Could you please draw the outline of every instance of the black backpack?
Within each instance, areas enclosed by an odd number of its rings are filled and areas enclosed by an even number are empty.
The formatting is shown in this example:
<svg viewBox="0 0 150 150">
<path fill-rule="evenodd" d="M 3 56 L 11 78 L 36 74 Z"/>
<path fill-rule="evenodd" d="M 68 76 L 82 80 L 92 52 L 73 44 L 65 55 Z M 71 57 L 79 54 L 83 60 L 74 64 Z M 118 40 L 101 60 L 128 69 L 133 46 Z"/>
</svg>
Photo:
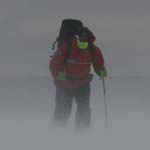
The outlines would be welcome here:
<svg viewBox="0 0 150 150">
<path fill-rule="evenodd" d="M 66 52 L 65 59 L 64 57 L 64 62 L 66 62 L 66 61 L 69 56 L 71 49 L 72 44 L 72 40 L 75 35 L 81 36 L 85 35 L 85 32 L 87 37 L 88 35 L 88 38 L 94 38 L 95 40 L 95 37 L 91 31 L 87 28 L 83 26 L 83 24 L 80 20 L 72 19 L 64 19 L 61 24 L 60 30 L 59 32 L 59 36 L 58 36 L 53 44 L 52 48 L 54 51 L 55 47 L 55 46 L 57 42 L 57 48 L 65 41 L 69 42 L 68 43 L 68 48 Z M 92 45 L 88 45 L 91 47 L 89 48 L 91 55 L 92 61 L 93 63 L 93 58 Z"/>
<path fill-rule="evenodd" d="M 58 47 L 65 41 L 71 42 L 72 38 L 77 34 L 78 34 L 79 28 L 83 26 L 83 24 L 80 20 L 72 19 L 64 19 L 61 24 L 61 25 L 60 29 L 59 34 L 54 43 L 53 44 L 52 48 L 54 51 L 55 47 L 55 46 L 57 42 L 57 47 Z"/>
</svg>

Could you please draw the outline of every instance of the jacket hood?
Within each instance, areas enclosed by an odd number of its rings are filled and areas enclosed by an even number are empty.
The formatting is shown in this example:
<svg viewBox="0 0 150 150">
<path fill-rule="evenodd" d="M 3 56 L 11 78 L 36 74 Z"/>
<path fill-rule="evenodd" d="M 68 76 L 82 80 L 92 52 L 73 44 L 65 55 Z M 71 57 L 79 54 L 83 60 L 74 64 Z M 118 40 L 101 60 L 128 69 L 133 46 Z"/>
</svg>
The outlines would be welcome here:
<svg viewBox="0 0 150 150">
<path fill-rule="evenodd" d="M 78 33 L 79 39 L 80 41 L 85 42 L 93 43 L 96 39 L 93 33 L 86 27 L 81 27 L 79 30 L 79 35 Z"/>
</svg>

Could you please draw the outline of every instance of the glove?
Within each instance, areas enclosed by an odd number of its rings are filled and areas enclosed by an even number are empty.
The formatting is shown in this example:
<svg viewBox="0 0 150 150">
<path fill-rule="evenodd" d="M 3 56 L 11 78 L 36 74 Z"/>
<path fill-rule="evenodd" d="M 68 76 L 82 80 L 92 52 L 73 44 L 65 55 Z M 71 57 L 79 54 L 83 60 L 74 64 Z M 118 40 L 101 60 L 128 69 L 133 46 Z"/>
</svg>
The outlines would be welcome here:
<svg viewBox="0 0 150 150">
<path fill-rule="evenodd" d="M 104 66 L 100 68 L 99 75 L 102 77 L 107 77 L 107 71 L 105 67 Z"/>
<path fill-rule="evenodd" d="M 62 71 L 63 72 L 59 72 L 56 79 L 62 81 L 66 80 L 66 72 Z"/>
</svg>

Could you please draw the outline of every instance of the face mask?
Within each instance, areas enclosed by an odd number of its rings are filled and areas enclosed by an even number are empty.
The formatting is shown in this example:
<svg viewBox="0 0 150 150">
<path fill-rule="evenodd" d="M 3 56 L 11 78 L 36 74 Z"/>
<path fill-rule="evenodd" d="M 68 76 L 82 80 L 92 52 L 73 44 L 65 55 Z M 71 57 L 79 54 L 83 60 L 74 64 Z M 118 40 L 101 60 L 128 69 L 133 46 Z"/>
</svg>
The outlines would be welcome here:
<svg viewBox="0 0 150 150">
<path fill-rule="evenodd" d="M 80 49 L 86 49 L 88 46 L 88 42 L 82 42 L 78 40 L 77 39 L 77 44 Z"/>
</svg>

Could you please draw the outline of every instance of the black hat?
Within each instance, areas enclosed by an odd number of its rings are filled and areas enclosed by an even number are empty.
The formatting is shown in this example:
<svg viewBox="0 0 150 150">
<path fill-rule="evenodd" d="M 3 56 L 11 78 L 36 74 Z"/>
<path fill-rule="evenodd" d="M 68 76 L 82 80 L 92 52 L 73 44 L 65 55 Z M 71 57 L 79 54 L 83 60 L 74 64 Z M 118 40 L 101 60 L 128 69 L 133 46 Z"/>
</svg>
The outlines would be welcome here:
<svg viewBox="0 0 150 150">
<path fill-rule="evenodd" d="M 79 30 L 78 34 L 80 38 L 88 38 L 89 34 L 88 29 L 87 27 L 80 27 Z"/>
</svg>

